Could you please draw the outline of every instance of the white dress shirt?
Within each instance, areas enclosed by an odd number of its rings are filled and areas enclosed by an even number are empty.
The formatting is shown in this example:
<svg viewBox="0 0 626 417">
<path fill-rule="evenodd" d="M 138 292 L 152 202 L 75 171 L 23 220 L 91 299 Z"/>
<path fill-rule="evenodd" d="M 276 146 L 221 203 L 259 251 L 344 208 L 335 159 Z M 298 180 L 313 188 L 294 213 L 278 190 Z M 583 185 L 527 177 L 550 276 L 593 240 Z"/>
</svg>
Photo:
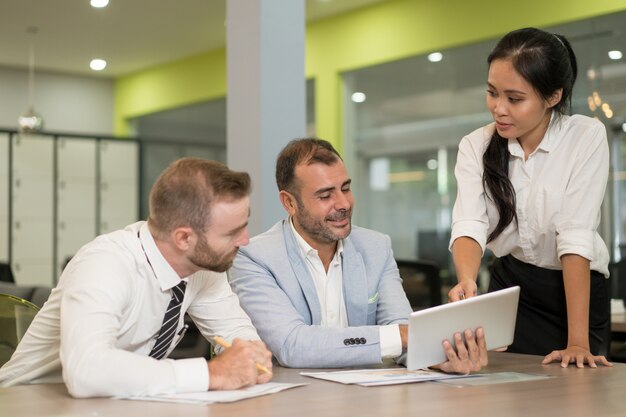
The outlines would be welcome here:
<svg viewBox="0 0 626 417">
<path fill-rule="evenodd" d="M 70 393 L 76 397 L 145 395 L 161 393 L 176 393 L 208 390 L 209 380 L 207 361 L 203 358 L 157 360 L 148 356 L 155 342 L 171 297 L 170 289 L 180 282 L 180 278 L 160 253 L 145 222 L 138 222 L 118 231 L 100 236 L 80 249 L 67 266 L 51 296 L 34 320 L 11 359 L 0 370 L 0 387 L 28 383 L 61 382 L 61 373 Z M 188 282 L 176 334 L 183 328 L 183 314 L 187 311 L 205 337 L 220 335 L 229 341 L 236 337 L 258 340 L 258 335 L 228 284 L 225 273 L 201 271 L 186 278 Z M 169 351 L 174 349 L 176 337 Z"/>
<path fill-rule="evenodd" d="M 458 188 L 457 198 L 453 210 L 450 247 L 458 237 L 467 236 L 478 242 L 483 250 L 487 247 L 498 257 L 510 254 L 521 261 L 548 269 L 562 270 L 560 259 L 564 254 L 576 254 L 590 260 L 591 269 L 608 276 L 609 251 L 597 231 L 600 220 L 601 207 L 607 183 L 609 168 L 609 152 L 605 127 L 597 120 L 582 115 L 566 116 L 557 116 L 553 114 L 546 134 L 535 151 L 525 160 L 523 151 L 517 139 L 508 139 L 508 148 L 511 155 L 509 162 L 509 177 L 515 190 L 517 222 L 513 221 L 496 239 L 486 245 L 487 236 L 495 227 L 499 218 L 496 206 L 484 191 L 482 181 L 483 169 L 483 154 L 495 128 L 493 123 L 479 129 L 464 137 L 460 144 L 455 171 Z"/>
<path fill-rule="evenodd" d="M 295 237 L 301 252 L 306 261 L 307 268 L 313 279 L 321 308 L 321 326 L 325 327 L 344 328 L 349 326 L 344 298 L 342 272 L 343 242 L 339 239 L 336 251 L 330 264 L 327 272 L 316 250 L 309 245 L 296 230 L 290 218 L 290 223 Z M 402 352 L 402 345 L 398 324 L 379 326 L 381 358 L 394 358 L 400 356 Z"/>
</svg>

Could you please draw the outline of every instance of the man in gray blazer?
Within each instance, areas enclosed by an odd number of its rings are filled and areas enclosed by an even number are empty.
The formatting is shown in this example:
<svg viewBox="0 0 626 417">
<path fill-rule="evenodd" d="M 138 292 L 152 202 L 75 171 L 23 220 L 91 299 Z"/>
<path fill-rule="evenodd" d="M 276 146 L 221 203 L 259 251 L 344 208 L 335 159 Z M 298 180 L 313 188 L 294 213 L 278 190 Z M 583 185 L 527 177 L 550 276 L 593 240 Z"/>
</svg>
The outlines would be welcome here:
<svg viewBox="0 0 626 417">
<path fill-rule="evenodd" d="M 380 363 L 385 358 L 398 358 L 407 346 L 407 321 L 411 311 L 392 252 L 390 238 L 382 233 L 350 225 L 354 200 L 350 186 L 351 182 L 341 157 L 328 141 L 310 138 L 291 141 L 277 157 L 276 176 L 280 199 L 289 216 L 266 232 L 251 239 L 247 247 L 240 247 L 229 275 L 229 281 L 263 340 L 281 365 L 292 367 L 347 367 Z M 459 334 L 454 343 L 458 355 L 448 341 L 442 344 L 450 360 L 440 366 L 443 371 L 466 373 L 478 370 L 488 362 L 483 332 L 479 330 L 475 336 L 468 330 L 465 344 Z"/>
</svg>

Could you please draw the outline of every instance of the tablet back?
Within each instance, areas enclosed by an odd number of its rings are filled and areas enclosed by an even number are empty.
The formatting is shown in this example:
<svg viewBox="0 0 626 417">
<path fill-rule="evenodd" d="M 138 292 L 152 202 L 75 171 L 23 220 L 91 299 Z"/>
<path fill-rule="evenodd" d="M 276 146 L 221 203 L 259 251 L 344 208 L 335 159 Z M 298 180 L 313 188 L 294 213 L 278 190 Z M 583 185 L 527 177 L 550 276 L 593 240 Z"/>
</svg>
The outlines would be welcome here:
<svg viewBox="0 0 626 417">
<path fill-rule="evenodd" d="M 454 333 L 461 332 L 468 328 L 474 330 L 478 327 L 482 327 L 485 331 L 486 343 L 489 350 L 510 345 L 513 341 L 520 287 L 516 286 L 463 300 L 434 307 L 412 313 L 409 319 L 407 357 L 407 369 L 412 370 L 419 369 L 447 361 L 442 345 L 444 338 L 452 342 Z"/>
</svg>

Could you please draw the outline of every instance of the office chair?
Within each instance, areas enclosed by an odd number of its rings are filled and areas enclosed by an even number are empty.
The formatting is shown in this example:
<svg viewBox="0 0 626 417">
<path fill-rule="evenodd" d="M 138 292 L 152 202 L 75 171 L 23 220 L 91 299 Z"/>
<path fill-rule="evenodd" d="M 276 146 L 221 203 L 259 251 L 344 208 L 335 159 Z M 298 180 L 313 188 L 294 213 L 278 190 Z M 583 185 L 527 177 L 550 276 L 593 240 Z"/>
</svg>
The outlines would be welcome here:
<svg viewBox="0 0 626 417">
<path fill-rule="evenodd" d="M 13 273 L 10 264 L 6 263 L 0 263 L 0 282 L 6 282 L 13 283 L 15 282 Z"/>
<path fill-rule="evenodd" d="M 434 262 L 409 260 L 396 260 L 397 265 L 403 282 L 403 287 L 409 301 L 413 310 L 417 310 L 442 304 L 442 287 L 439 267 Z"/>
<path fill-rule="evenodd" d="M 0 281 L 0 293 L 14 296 L 29 301 L 38 307 L 41 308 L 48 298 L 52 290 L 52 287 L 42 286 L 27 286 L 17 285 L 13 283 L 4 282 Z"/>
<path fill-rule="evenodd" d="M 9 360 L 26 331 L 39 310 L 39 308 L 28 301 L 21 298 L 6 294 L 0 294 L 0 366 Z"/>
</svg>

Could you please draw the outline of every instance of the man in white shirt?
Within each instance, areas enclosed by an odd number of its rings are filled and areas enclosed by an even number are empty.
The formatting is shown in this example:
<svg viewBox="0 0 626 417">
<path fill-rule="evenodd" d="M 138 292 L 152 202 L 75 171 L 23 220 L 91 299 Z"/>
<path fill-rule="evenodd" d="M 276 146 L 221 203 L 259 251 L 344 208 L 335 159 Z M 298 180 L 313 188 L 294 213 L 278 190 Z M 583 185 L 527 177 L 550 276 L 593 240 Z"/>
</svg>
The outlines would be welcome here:
<svg viewBox="0 0 626 417">
<path fill-rule="evenodd" d="M 263 339 L 281 365 L 293 367 L 339 367 L 375 364 L 386 358 L 399 358 L 407 344 L 407 324 L 411 309 L 403 288 L 391 247 L 390 237 L 380 233 L 351 225 L 351 215 L 354 202 L 350 186 L 351 181 L 341 158 L 329 142 L 317 139 L 303 139 L 290 142 L 277 157 L 276 176 L 281 201 L 289 216 L 266 232 L 251 239 L 249 246 L 240 249 L 229 274 L 230 283 Z M 467 346 L 459 336 L 454 342 L 458 355 L 447 340 L 443 346 L 450 360 L 441 366 L 444 371 L 465 373 L 478 370 L 488 362 L 483 332 L 479 329 L 477 338 L 466 332 Z"/>
<path fill-rule="evenodd" d="M 68 264 L 51 296 L 34 320 L 11 359 L 0 370 L 0 386 L 61 381 L 61 375 L 71 395 L 80 397 L 144 395 L 201 391 L 209 389 L 234 389 L 271 380 L 271 354 L 265 347 L 229 286 L 224 272 L 229 268 L 239 247 L 248 243 L 248 231 L 250 179 L 247 173 L 232 171 L 220 163 L 194 158 L 183 158 L 170 165 L 157 180 L 151 191 L 149 219 L 99 237 L 81 248 Z M 204 358 L 166 359 L 184 333 L 184 312 L 192 318 L 203 335 L 209 339 L 218 335 L 233 343 L 229 349 L 215 348 L 221 354 L 208 362 Z M 161 340 L 161 333 L 171 332 Z M 182 300 L 182 306 L 171 308 Z M 264 365 L 268 372 L 259 371 Z M 183 296 L 177 297 L 181 287 Z"/>
</svg>

